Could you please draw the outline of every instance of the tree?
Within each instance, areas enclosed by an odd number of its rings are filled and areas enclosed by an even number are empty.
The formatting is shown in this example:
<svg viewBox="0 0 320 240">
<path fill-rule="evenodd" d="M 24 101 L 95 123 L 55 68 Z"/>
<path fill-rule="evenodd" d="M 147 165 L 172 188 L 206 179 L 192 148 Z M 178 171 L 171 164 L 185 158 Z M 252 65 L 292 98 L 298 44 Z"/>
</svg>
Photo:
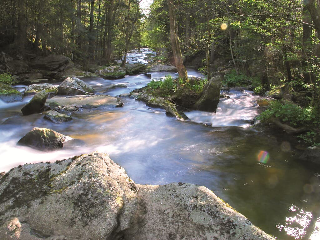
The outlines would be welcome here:
<svg viewBox="0 0 320 240">
<path fill-rule="evenodd" d="M 172 49 L 174 60 L 178 71 L 179 77 L 180 78 L 186 80 L 188 78 L 186 69 L 183 63 L 182 54 L 181 52 L 179 39 L 177 34 L 177 30 L 175 16 L 174 10 L 175 6 L 174 4 L 174 0 L 167 0 L 169 10 L 170 26 L 170 38 Z"/>
</svg>

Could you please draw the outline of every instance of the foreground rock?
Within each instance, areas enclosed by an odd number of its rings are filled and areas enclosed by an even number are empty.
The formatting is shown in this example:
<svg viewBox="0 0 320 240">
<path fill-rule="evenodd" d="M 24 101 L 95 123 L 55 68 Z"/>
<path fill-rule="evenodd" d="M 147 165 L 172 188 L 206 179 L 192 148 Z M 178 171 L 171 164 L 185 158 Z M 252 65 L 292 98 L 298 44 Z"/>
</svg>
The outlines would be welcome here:
<svg viewBox="0 0 320 240">
<path fill-rule="evenodd" d="M 219 75 L 212 77 L 204 88 L 203 94 L 200 98 L 195 104 L 193 108 L 197 110 L 212 112 L 216 112 L 217 107 L 220 99 L 220 92 L 222 80 L 222 77 Z"/>
<path fill-rule="evenodd" d="M 229 208 L 225 203 L 206 188 L 188 184 L 172 184 L 161 186 L 146 186 L 135 184 L 127 175 L 124 169 L 116 165 L 106 154 L 95 153 L 53 163 L 42 163 L 14 168 L 0 179 L 0 239 L 31 239 L 35 240 L 46 239 L 105 239 L 109 240 L 126 239 L 222 239 L 236 240 L 241 239 L 274 239 L 253 225 L 242 215 Z"/>
<path fill-rule="evenodd" d="M 50 129 L 44 128 L 34 128 L 33 130 L 29 132 L 17 142 L 19 143 L 17 144 L 27 146 L 40 150 L 45 150 L 45 151 L 58 149 L 63 147 L 63 143 L 66 141 L 67 137 L 62 134 L 59 133 Z"/>
<path fill-rule="evenodd" d="M 43 112 L 45 108 L 45 104 L 49 94 L 47 91 L 43 90 L 44 91 L 39 92 L 32 98 L 30 102 L 25 105 L 21 110 L 23 115 L 31 115 L 31 114 Z"/>
<path fill-rule="evenodd" d="M 93 94 L 94 92 L 93 88 L 88 84 L 81 80 L 75 77 L 67 77 L 58 87 L 58 95 L 84 95 Z"/>
<path fill-rule="evenodd" d="M 123 106 L 123 104 L 120 99 L 113 97 L 105 95 L 77 95 L 79 96 L 64 97 L 60 96 L 56 96 L 52 98 L 47 100 L 46 104 L 52 109 L 54 109 L 58 111 L 62 110 L 71 111 L 76 111 L 82 108 L 94 108 L 106 106 L 113 107 L 119 107 Z"/>
</svg>

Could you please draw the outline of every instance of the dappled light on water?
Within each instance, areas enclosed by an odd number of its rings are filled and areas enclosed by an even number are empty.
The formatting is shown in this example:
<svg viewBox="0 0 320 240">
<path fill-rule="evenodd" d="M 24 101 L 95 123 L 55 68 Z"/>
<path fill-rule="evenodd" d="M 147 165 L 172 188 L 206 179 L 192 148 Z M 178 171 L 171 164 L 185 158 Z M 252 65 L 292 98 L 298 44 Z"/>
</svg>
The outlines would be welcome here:
<svg viewBox="0 0 320 240">
<path fill-rule="evenodd" d="M 313 219 L 313 214 L 310 212 L 300 208 L 294 205 L 292 205 L 289 209 L 290 215 L 292 215 L 293 216 L 286 217 L 286 220 L 284 225 L 277 225 L 277 228 L 281 231 L 285 231 L 288 235 L 293 237 L 296 239 L 303 239 L 316 240 L 320 239 L 320 231 L 319 233 L 320 227 L 320 219 L 317 220 L 315 224 L 311 224 Z M 307 235 L 308 231 L 313 233 L 310 236 Z M 311 227 L 312 229 L 307 229 Z"/>
</svg>

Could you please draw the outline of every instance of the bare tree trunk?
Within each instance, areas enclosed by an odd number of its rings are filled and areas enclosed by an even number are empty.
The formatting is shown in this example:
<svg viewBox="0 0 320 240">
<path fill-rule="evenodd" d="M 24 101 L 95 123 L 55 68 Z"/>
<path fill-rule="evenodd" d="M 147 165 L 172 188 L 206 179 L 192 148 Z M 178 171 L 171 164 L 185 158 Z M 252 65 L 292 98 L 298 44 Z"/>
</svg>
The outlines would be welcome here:
<svg viewBox="0 0 320 240">
<path fill-rule="evenodd" d="M 182 55 L 180 47 L 179 39 L 176 32 L 176 27 L 174 11 L 174 5 L 173 1 L 175 0 L 167 0 L 168 5 L 169 9 L 170 25 L 170 39 L 173 53 L 175 64 L 177 68 L 179 76 L 182 79 L 187 80 L 187 71 L 183 63 Z"/>
<path fill-rule="evenodd" d="M 106 62 L 109 63 L 111 62 L 112 50 L 113 29 L 114 25 L 115 15 L 114 13 L 115 9 L 115 4 L 114 0 L 110 0 L 109 3 L 110 4 L 106 4 L 105 17 L 105 22 L 106 20 L 105 27 L 105 31 L 104 48 L 103 57 L 104 57 Z"/>
<path fill-rule="evenodd" d="M 15 44 L 20 54 L 24 55 L 25 50 L 25 46 L 27 39 L 27 27 L 26 20 L 27 22 L 26 15 L 26 1 L 24 0 L 18 0 L 18 30 L 16 35 Z"/>
<path fill-rule="evenodd" d="M 95 1 L 93 0 L 91 0 L 90 7 L 90 18 L 89 35 L 89 49 L 88 47 L 89 53 L 89 60 L 93 60 L 95 55 L 94 52 L 94 45 L 95 37 L 93 32 L 94 20 L 94 5 Z"/>
</svg>

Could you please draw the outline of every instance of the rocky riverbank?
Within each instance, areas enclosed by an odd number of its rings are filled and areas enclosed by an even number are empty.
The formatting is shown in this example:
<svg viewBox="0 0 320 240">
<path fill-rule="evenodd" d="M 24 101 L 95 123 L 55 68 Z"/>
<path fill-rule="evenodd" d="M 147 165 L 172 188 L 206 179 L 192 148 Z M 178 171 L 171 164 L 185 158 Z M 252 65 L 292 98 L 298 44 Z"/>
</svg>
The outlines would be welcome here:
<svg viewBox="0 0 320 240">
<path fill-rule="evenodd" d="M 0 178 L 0 239 L 105 239 L 238 239 L 274 239 L 251 224 L 249 220 L 235 211 L 207 188 L 190 184 L 176 183 L 160 186 L 142 185 L 136 184 L 129 178 L 124 169 L 112 161 L 106 154 L 98 153 L 92 153 L 53 163 L 28 164 L 14 168 Z"/>
</svg>

